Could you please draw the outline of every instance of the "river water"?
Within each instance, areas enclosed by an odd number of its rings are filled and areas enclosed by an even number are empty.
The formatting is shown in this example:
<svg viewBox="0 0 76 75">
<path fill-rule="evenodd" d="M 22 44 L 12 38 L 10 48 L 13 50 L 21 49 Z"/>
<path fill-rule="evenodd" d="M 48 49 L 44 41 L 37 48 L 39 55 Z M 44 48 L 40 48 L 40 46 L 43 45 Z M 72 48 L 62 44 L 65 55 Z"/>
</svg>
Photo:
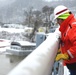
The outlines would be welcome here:
<svg viewBox="0 0 76 75">
<path fill-rule="evenodd" d="M 0 75 L 6 75 L 17 65 L 26 57 L 24 56 L 19 56 L 11 55 L 1 54 L 0 57 Z"/>
</svg>

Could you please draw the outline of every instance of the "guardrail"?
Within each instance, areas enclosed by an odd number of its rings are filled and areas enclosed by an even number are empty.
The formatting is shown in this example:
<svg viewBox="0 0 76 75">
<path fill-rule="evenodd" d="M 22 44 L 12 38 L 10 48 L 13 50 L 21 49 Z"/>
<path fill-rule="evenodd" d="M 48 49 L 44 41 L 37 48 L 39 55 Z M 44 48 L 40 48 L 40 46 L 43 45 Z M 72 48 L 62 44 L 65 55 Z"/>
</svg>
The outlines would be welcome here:
<svg viewBox="0 0 76 75">
<path fill-rule="evenodd" d="M 29 55 L 21 62 L 9 73 L 6 75 L 49 75 L 50 74 L 51 75 L 52 71 L 52 69 L 55 57 L 58 49 L 59 39 L 58 40 L 59 36 L 59 35 L 56 31 L 55 33 L 51 33 L 43 43 L 41 44 Z"/>
</svg>

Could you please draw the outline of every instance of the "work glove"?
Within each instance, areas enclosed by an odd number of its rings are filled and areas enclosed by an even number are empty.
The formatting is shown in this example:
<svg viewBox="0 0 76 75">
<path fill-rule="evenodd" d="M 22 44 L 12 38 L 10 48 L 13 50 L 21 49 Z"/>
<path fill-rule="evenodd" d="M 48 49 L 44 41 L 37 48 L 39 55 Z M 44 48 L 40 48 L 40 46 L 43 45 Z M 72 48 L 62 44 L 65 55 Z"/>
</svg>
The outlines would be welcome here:
<svg viewBox="0 0 76 75">
<path fill-rule="evenodd" d="M 65 60 L 69 60 L 69 56 L 66 52 L 65 54 L 58 54 L 56 57 L 55 61 L 58 61 L 62 59 Z"/>
</svg>

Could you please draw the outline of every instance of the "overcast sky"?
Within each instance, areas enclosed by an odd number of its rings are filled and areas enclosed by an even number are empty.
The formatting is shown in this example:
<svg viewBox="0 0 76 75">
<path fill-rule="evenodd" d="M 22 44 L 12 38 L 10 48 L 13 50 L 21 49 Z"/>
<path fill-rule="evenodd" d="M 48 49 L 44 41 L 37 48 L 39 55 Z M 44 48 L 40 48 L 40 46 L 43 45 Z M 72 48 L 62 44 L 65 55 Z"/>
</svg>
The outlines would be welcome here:
<svg viewBox="0 0 76 75">
<path fill-rule="evenodd" d="M 53 1 L 59 1 L 57 0 L 43 0 L 48 2 Z"/>
<path fill-rule="evenodd" d="M 0 2 L 4 2 L 9 1 L 11 0 L 0 0 Z"/>
<path fill-rule="evenodd" d="M 0 0 L 0 3 L 6 4 L 7 3 L 14 2 L 16 0 Z"/>
<path fill-rule="evenodd" d="M 2 6 L 10 4 L 16 0 L 0 0 L 0 7 L 2 7 Z"/>
<path fill-rule="evenodd" d="M 54 1 L 64 1 L 62 0 L 42 0 L 45 1 L 49 2 Z M 74 1 L 72 0 L 67 0 L 70 1 Z"/>
</svg>

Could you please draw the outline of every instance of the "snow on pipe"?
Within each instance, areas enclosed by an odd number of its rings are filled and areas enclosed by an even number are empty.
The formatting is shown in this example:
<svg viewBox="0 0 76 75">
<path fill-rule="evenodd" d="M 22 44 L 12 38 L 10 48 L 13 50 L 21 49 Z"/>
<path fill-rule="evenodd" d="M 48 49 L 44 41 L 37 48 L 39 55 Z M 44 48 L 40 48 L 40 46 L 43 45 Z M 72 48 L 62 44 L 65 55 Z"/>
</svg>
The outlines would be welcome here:
<svg viewBox="0 0 76 75">
<path fill-rule="evenodd" d="M 57 31 L 54 32 L 56 33 L 51 33 L 43 43 L 39 46 L 29 55 L 15 67 L 12 71 L 7 74 L 8 75 L 49 75 L 52 71 L 52 69 L 54 61 L 58 48 L 59 40 L 58 39 L 60 35 L 61 34 Z"/>
</svg>

